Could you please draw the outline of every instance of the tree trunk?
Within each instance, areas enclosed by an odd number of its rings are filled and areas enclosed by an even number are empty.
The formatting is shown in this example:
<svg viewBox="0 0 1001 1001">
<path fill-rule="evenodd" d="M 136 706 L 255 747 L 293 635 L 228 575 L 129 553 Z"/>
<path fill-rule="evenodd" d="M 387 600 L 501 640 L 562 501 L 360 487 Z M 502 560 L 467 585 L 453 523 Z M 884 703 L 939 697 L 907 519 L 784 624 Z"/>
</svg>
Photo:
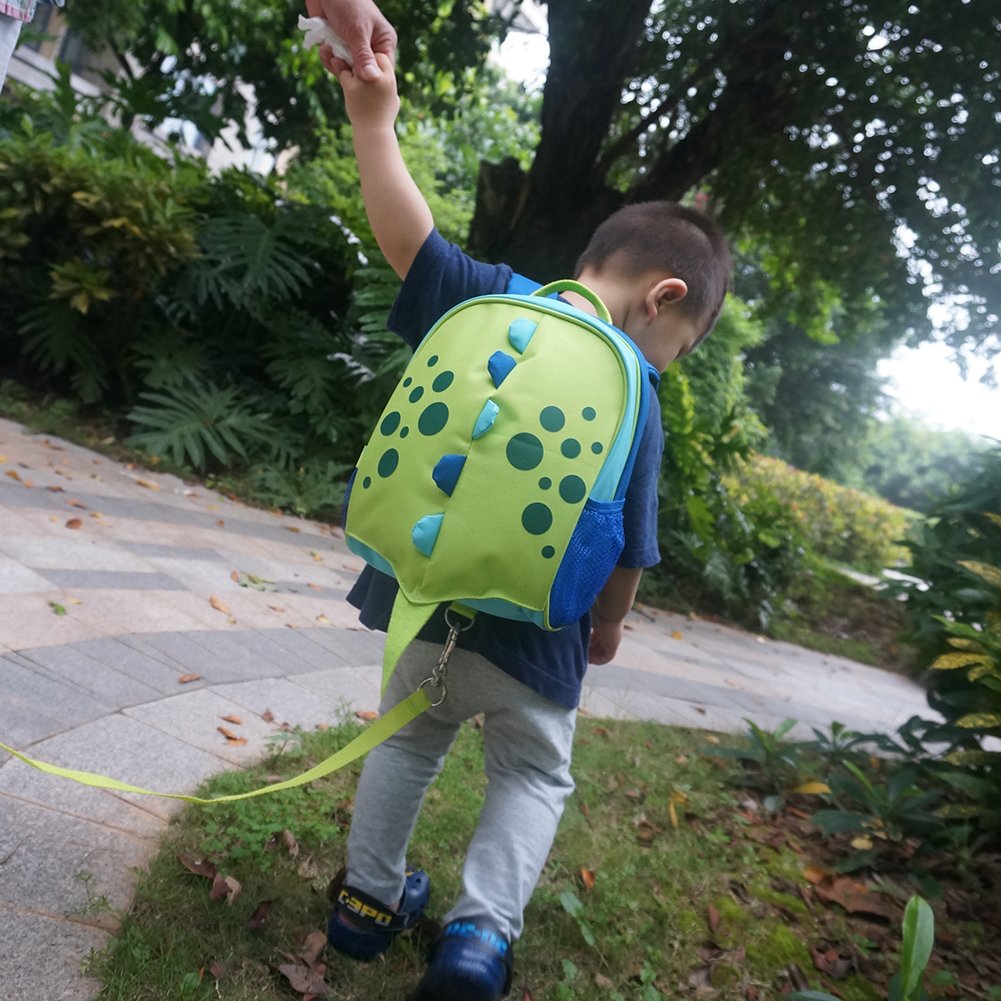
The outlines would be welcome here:
<svg viewBox="0 0 1001 1001">
<path fill-rule="evenodd" d="M 621 88 L 632 67 L 652 0 L 550 0 L 548 5 L 551 60 L 544 91 L 540 141 L 532 167 L 526 176 L 513 161 L 481 165 L 476 207 L 469 240 L 473 252 L 488 260 L 503 260 L 540 281 L 571 275 L 577 258 L 597 224 L 624 200 L 622 195 L 607 188 L 602 177 L 595 176 L 595 164 L 621 98 Z"/>
</svg>

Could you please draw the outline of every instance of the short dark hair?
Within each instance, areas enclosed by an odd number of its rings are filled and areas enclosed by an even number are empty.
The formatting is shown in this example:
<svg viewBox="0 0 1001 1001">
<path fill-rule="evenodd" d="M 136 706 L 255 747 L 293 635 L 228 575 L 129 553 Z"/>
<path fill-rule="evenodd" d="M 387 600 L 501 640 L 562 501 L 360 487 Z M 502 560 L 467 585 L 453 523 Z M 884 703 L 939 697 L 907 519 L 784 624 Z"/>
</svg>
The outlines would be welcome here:
<svg viewBox="0 0 1001 1001">
<path fill-rule="evenodd" d="M 654 269 L 661 269 L 686 282 L 689 291 L 681 304 L 686 314 L 704 323 L 703 337 L 712 329 L 722 309 L 730 280 L 732 264 L 729 247 L 721 229 L 716 222 L 703 212 L 669 201 L 653 201 L 628 205 L 616 211 L 598 227 L 578 261 L 576 275 L 589 268 L 599 272 L 608 267 L 628 277 L 639 277 Z"/>
</svg>

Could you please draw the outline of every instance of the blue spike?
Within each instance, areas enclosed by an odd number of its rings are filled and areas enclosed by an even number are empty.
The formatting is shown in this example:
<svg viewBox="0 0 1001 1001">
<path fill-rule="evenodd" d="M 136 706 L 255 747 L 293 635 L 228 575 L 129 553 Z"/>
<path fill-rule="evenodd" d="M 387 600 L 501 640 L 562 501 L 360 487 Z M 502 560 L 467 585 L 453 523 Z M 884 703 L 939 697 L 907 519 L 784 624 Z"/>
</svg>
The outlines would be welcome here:
<svg viewBox="0 0 1001 1001">
<path fill-rule="evenodd" d="M 445 454 L 439 459 L 432 472 L 432 477 L 436 485 L 448 496 L 452 495 L 466 459 L 465 455 L 457 454 Z"/>
<path fill-rule="evenodd" d="M 412 530 L 412 540 L 416 548 L 424 555 L 430 557 L 438 537 L 444 514 L 434 514 L 426 515 L 419 519 Z"/>
<path fill-rule="evenodd" d="M 474 441 L 487 433 L 493 425 L 499 412 L 499 408 L 493 400 L 487 400 L 475 422 L 471 437 Z"/>
<path fill-rule="evenodd" d="M 488 369 L 495 387 L 499 387 L 504 380 L 517 364 L 517 362 L 515 358 L 503 351 L 497 351 L 488 359 Z"/>
<path fill-rule="evenodd" d="M 525 318 L 521 318 L 512 322 L 509 327 L 508 337 L 511 344 L 519 353 L 523 353 L 536 330 L 538 325 L 532 320 Z"/>
</svg>

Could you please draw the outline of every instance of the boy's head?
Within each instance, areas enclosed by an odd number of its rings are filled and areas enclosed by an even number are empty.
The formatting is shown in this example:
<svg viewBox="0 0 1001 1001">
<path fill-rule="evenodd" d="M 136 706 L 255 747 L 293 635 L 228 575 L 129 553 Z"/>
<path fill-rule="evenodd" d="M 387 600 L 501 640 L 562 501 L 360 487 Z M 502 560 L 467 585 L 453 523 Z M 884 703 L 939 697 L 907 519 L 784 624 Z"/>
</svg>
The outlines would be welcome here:
<svg viewBox="0 0 1001 1001">
<path fill-rule="evenodd" d="M 717 224 L 705 214 L 671 201 L 636 203 L 618 210 L 598 227 L 577 263 L 577 276 L 588 283 L 600 285 L 605 295 L 619 296 L 618 324 L 639 343 L 651 362 L 662 368 L 690 350 L 710 332 L 722 309 L 731 274 L 731 259 L 728 244 Z"/>
</svg>

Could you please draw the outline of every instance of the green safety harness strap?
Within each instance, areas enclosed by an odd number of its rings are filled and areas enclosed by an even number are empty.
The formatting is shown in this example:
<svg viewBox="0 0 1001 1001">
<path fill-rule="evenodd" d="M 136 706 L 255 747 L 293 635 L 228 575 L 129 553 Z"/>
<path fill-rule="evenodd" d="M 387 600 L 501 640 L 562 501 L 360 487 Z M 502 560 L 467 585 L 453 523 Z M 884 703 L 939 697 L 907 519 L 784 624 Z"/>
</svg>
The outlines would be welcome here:
<svg viewBox="0 0 1001 1001">
<path fill-rule="evenodd" d="M 310 769 L 294 777 L 249 792 L 206 798 L 183 794 L 156 791 L 129 784 L 100 774 L 61 767 L 34 759 L 0 742 L 0 748 L 42 772 L 71 780 L 83 785 L 123 792 L 183 801 L 203 805 L 238 801 L 293 788 L 319 779 L 348 765 L 391 736 L 430 707 L 433 703 L 422 687 L 378 719 L 365 731 L 338 751 Z"/>
<path fill-rule="evenodd" d="M 86 786 L 205 805 L 233 802 L 294 788 L 326 776 L 352 763 L 389 738 L 428 709 L 441 704 L 446 696 L 446 664 L 456 645 L 458 635 L 472 624 L 473 611 L 455 604 L 446 611 L 446 620 L 450 631 L 439 659 L 430 676 L 421 682 L 417 690 L 384 714 L 359 736 L 318 764 L 296 776 L 249 792 L 204 798 L 178 793 L 160 792 L 129 784 L 100 774 L 58 766 L 32 758 L 1 742 L 0 749 L 44 773 L 67 779 Z M 449 617 L 453 611 L 466 620 Z"/>
</svg>

